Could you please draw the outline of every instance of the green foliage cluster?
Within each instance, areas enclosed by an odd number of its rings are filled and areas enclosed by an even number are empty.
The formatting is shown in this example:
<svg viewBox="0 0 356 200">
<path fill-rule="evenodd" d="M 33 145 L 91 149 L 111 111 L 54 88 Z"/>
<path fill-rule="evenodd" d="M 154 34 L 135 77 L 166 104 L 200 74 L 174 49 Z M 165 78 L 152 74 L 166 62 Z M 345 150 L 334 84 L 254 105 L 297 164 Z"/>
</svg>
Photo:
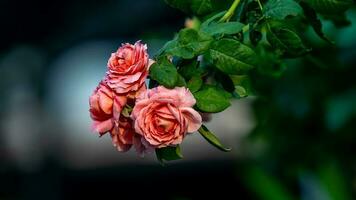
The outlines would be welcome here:
<svg viewBox="0 0 356 200">
<path fill-rule="evenodd" d="M 295 60 L 307 58 L 313 59 L 314 46 L 309 37 L 305 32 L 310 26 L 316 35 L 320 37 L 327 45 L 333 45 L 333 41 L 324 34 L 320 17 L 332 21 L 337 27 L 349 24 L 345 16 L 345 11 L 354 4 L 352 0 L 236 0 L 232 1 L 210 0 L 164 0 L 167 4 L 188 14 L 197 18 L 190 22 L 194 24 L 180 30 L 173 39 L 164 45 L 155 56 L 156 63 L 150 67 L 150 88 L 160 84 L 170 89 L 176 86 L 183 86 L 188 87 L 195 97 L 197 101 L 195 109 L 204 113 L 218 113 L 229 107 L 231 99 L 238 99 L 253 95 L 264 96 L 263 80 L 273 80 L 281 77 L 288 67 L 287 63 L 291 59 Z M 227 150 L 206 127 L 202 126 L 199 131 L 205 139 L 222 150 Z M 160 160 L 173 160 L 173 159 L 160 156 Z M 174 155 L 175 159 L 182 157 Z"/>
</svg>

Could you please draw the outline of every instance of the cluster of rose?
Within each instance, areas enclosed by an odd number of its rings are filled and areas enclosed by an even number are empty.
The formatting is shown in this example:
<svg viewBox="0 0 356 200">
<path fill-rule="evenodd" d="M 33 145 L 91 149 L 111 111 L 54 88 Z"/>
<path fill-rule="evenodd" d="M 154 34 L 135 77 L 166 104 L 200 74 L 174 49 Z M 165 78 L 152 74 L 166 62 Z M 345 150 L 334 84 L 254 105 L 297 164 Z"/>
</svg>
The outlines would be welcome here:
<svg viewBox="0 0 356 200">
<path fill-rule="evenodd" d="M 151 89 L 147 89 L 146 83 L 149 67 L 154 61 L 150 59 L 147 50 L 147 46 L 138 41 L 134 45 L 130 44 L 124 44 L 114 53 L 112 53 L 107 65 L 108 69 L 106 75 L 90 97 L 90 115 L 93 121 L 92 126 L 93 130 L 102 135 L 109 132 L 112 139 L 113 145 L 120 151 L 124 152 L 129 150 L 133 145 L 139 155 L 143 156 L 145 152 L 149 152 L 157 148 L 176 147 L 179 145 L 187 134 L 197 131 L 200 127 L 202 123 L 202 118 L 200 114 L 192 108 L 197 101 L 187 87 L 177 87 L 170 89 L 160 86 Z"/>
<path fill-rule="evenodd" d="M 220 142 L 202 123 L 205 113 L 217 113 L 223 111 L 229 107 L 232 99 L 238 99 L 253 95 L 259 97 L 265 98 L 269 93 L 264 94 L 264 89 L 269 89 L 267 80 L 276 81 L 287 69 L 289 60 L 295 58 L 299 59 L 305 57 L 316 62 L 320 62 L 315 58 L 314 41 L 318 36 L 328 44 L 334 44 L 323 32 L 320 16 L 331 21 L 338 27 L 349 23 L 345 16 L 345 11 L 354 4 L 352 0 L 307 0 L 303 1 L 289 0 L 236 0 L 232 1 L 180 0 L 164 0 L 167 4 L 184 12 L 194 17 L 186 22 L 186 27 L 178 31 L 174 38 L 166 43 L 157 53 L 152 61 L 147 54 L 147 47 L 139 42 L 133 45 L 125 44 L 109 58 L 107 75 L 94 92 L 90 99 L 90 111 L 93 121 L 93 128 L 101 135 L 109 131 L 115 146 L 121 151 L 126 151 L 133 145 L 141 156 L 146 152 L 154 150 L 159 160 L 174 160 L 182 157 L 179 145 L 187 134 L 197 131 L 210 143 L 222 151 L 229 151 Z M 313 37 L 309 37 L 308 29 L 313 28 Z M 148 74 L 150 83 L 148 89 L 145 84 Z"/>
</svg>

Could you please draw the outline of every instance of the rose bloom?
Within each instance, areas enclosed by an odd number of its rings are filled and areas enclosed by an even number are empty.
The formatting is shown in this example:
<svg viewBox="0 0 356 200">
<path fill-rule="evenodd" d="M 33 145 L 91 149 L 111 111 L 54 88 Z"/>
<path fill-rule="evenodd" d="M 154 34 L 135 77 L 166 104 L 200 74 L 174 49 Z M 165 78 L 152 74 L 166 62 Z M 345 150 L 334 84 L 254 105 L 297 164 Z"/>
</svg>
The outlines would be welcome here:
<svg viewBox="0 0 356 200">
<path fill-rule="evenodd" d="M 124 116 L 120 116 L 120 113 L 127 100 L 126 96 L 119 96 L 108 86 L 105 81 L 101 81 L 93 93 L 90 97 L 89 101 L 90 107 L 90 115 L 93 121 L 92 125 L 92 129 L 100 134 L 100 137 L 109 131 L 113 141 L 114 146 L 116 146 L 119 151 L 126 151 L 130 148 L 133 143 L 133 138 L 134 132 L 131 118 L 125 118 Z"/>
<path fill-rule="evenodd" d="M 115 90 L 116 93 L 121 94 L 128 93 L 127 96 L 136 96 L 135 91 L 144 90 L 145 88 L 145 80 L 148 74 L 149 61 L 149 57 L 147 53 L 147 46 L 138 41 L 133 45 L 128 43 L 124 44 L 114 53 L 112 53 L 108 63 L 107 82 L 108 86 Z"/>
<path fill-rule="evenodd" d="M 196 131 L 200 128 L 202 121 L 200 114 L 191 107 L 197 102 L 189 90 L 183 87 L 177 87 L 173 89 L 169 89 L 159 86 L 141 94 L 136 100 L 136 104 L 132 112 L 131 116 L 134 122 L 135 131 L 139 134 L 154 148 L 159 148 L 176 145 L 181 143 L 186 134 Z"/>
<path fill-rule="evenodd" d="M 135 134 L 135 132 L 133 128 L 132 120 L 121 115 L 118 121 L 115 121 L 115 125 L 113 129 L 110 133 L 112 140 L 113 145 L 120 151 L 124 152 L 129 150 L 131 147 L 133 143 L 133 138 Z"/>
</svg>

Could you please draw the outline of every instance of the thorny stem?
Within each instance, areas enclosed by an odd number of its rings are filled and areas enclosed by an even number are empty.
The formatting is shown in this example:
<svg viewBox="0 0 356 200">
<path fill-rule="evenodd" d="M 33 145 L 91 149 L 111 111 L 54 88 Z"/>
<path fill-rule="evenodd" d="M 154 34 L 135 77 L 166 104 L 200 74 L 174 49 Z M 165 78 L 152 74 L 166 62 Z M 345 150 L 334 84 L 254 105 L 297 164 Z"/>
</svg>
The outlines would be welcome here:
<svg viewBox="0 0 356 200">
<path fill-rule="evenodd" d="M 234 0 L 233 4 L 231 6 L 227 12 L 225 14 L 219 21 L 220 22 L 229 21 L 230 19 L 233 15 L 240 2 L 240 0 Z"/>
</svg>

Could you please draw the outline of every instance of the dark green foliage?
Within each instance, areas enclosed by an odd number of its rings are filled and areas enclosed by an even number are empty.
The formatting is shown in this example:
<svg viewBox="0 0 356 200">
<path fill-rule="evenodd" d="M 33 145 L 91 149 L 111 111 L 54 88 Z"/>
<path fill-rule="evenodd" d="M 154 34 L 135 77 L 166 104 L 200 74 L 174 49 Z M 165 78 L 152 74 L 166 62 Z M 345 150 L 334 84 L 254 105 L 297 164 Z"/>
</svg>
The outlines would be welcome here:
<svg viewBox="0 0 356 200">
<path fill-rule="evenodd" d="M 352 0 L 303 0 L 306 2 L 314 9 L 318 12 L 325 14 L 337 14 L 343 12 L 351 6 L 352 6 L 353 2 Z"/>
<path fill-rule="evenodd" d="M 176 86 L 176 85 L 178 81 L 178 74 L 177 70 L 173 64 L 165 57 L 158 59 L 156 63 L 153 64 L 150 68 L 150 78 L 157 81 L 160 84 L 168 88 L 172 88 L 172 87 Z"/>
<path fill-rule="evenodd" d="M 249 47 L 236 40 L 230 39 L 221 39 L 223 40 L 218 40 L 213 43 L 210 50 L 210 56 L 214 65 L 220 70 L 228 74 L 241 74 L 253 68 L 254 68 L 254 64 L 256 56 L 254 51 Z"/>
<path fill-rule="evenodd" d="M 245 185 L 261 199 L 301 199 L 300 191 L 306 174 L 314 173 L 317 180 L 326 187 L 330 199 L 351 199 L 351 193 L 355 175 L 352 171 L 356 165 L 354 157 L 355 145 L 354 139 L 355 105 L 354 68 L 346 68 L 339 58 L 342 57 L 343 61 L 354 58 L 354 50 L 344 50 L 342 56 L 336 42 L 331 42 L 332 34 L 323 32 L 323 24 L 327 19 L 335 24 L 335 28 L 347 26 L 351 23 L 346 17 L 346 10 L 354 4 L 352 0 L 241 0 L 236 8 L 227 6 L 223 9 L 215 7 L 214 1 L 179 1 L 165 0 L 172 6 L 198 17 L 201 22 L 193 29 L 181 29 L 173 40 L 168 42 L 159 53 L 158 59 L 172 57 L 180 61 L 172 65 L 179 71 L 177 77 L 183 77 L 187 86 L 193 93 L 197 102 L 194 108 L 203 112 L 214 113 L 223 111 L 229 107 L 232 98 L 238 99 L 255 95 L 253 106 L 256 120 L 256 126 L 245 142 L 257 146 L 263 150 L 253 149 L 252 163 L 247 162 L 243 172 L 246 176 Z M 220 150 L 227 151 L 218 139 L 203 125 L 199 131 L 206 140 Z M 340 170 L 340 166 L 344 166 L 353 177 L 348 177 Z M 319 45 L 315 45 L 314 39 L 318 37 L 324 40 Z M 171 81 L 173 85 L 177 86 L 178 82 Z"/>
<path fill-rule="evenodd" d="M 265 5 L 263 9 L 263 13 L 267 18 L 271 18 L 279 20 L 282 20 L 288 16 L 294 16 L 301 15 L 303 11 L 302 10 L 302 9 L 296 1 L 292 0 L 269 0 Z"/>
<path fill-rule="evenodd" d="M 229 97 L 230 97 L 229 93 L 228 93 L 224 91 L 220 88 L 212 86 L 205 86 L 203 89 L 198 92 L 197 91 L 194 95 L 196 99 L 197 103 L 196 105 L 198 109 L 204 112 L 208 112 L 213 113 L 220 112 L 224 110 L 230 106 Z"/>
<path fill-rule="evenodd" d="M 179 145 L 177 146 L 172 146 L 161 148 L 156 148 L 155 151 L 157 158 L 162 165 L 164 165 L 164 161 L 170 161 L 180 159 L 184 158 L 183 157 L 183 155 L 181 153 Z"/>
<path fill-rule="evenodd" d="M 231 151 L 231 149 L 229 148 L 224 147 L 216 136 L 210 131 L 209 132 L 208 128 L 204 126 L 206 125 L 202 125 L 200 129 L 198 130 L 201 135 L 211 144 L 217 148 L 222 151 L 227 152 Z"/>
<path fill-rule="evenodd" d="M 194 58 L 194 57 L 204 53 L 209 47 L 212 41 L 212 37 L 206 33 L 186 28 L 187 29 L 182 29 L 178 34 L 176 38 L 166 44 L 163 51 L 168 55 L 170 55 L 180 57 L 185 59 L 189 59 Z"/>
</svg>

